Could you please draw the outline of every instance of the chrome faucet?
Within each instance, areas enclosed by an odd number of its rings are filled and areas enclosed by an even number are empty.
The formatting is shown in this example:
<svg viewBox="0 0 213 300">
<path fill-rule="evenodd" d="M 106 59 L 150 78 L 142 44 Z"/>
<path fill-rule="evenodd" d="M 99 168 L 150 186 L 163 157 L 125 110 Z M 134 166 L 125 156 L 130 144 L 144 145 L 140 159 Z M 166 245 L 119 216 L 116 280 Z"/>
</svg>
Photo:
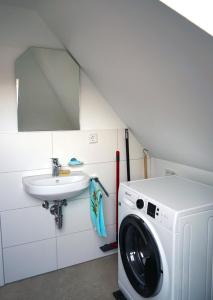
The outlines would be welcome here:
<svg viewBox="0 0 213 300">
<path fill-rule="evenodd" d="M 59 173 L 61 166 L 59 163 L 59 162 L 58 158 L 51 158 L 52 160 L 52 176 L 55 177 L 59 176 Z"/>
</svg>

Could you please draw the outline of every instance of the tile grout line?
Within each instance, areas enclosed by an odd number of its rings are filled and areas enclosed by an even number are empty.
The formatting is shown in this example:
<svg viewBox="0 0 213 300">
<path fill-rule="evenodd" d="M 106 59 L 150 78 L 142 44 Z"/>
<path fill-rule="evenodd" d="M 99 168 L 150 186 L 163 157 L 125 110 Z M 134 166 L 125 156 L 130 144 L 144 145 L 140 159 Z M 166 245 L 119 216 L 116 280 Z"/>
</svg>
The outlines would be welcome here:
<svg viewBox="0 0 213 300">
<path fill-rule="evenodd" d="M 118 147 L 118 137 L 119 133 L 117 128 L 117 149 L 115 150 L 119 150 Z"/>
<path fill-rule="evenodd" d="M 74 235 L 85 232 L 91 232 L 89 231 L 93 232 L 94 231 L 92 227 L 90 228 L 78 231 L 75 231 L 59 235 L 58 236 L 55 232 L 56 235 L 51 237 L 37 240 L 23 243 L 11 245 L 12 246 L 3 247 L 2 245 L 2 250 L 13 248 L 30 244 L 34 244 L 40 242 L 51 240 L 57 239 L 57 238 L 69 236 Z M 107 224 L 106 227 L 110 227 L 115 226 L 115 223 L 111 223 L 113 224 Z"/>
<path fill-rule="evenodd" d="M 41 171 L 45 170 L 49 171 L 51 169 L 47 167 L 43 168 L 29 169 L 23 169 L 7 171 L 0 171 L 0 175 L 3 174 L 20 173 L 27 172 L 31 172 L 38 171 L 43 170 Z M 95 162 L 94 160 L 94 162 L 84 163 L 84 166 L 101 165 L 111 163 L 115 163 L 115 160 L 110 160 L 108 161 L 99 161 Z M 131 158 L 130 160 L 134 161 L 136 160 L 140 160 L 144 158 L 142 157 L 139 157 L 135 158 Z M 122 159 L 119 161 L 124 162 L 126 161 L 126 159 Z M 63 165 L 64 167 L 67 165 Z"/>
<path fill-rule="evenodd" d="M 37 205 L 28 206 L 13 208 L 4 210 L 0 210 L 0 213 L 5 213 L 6 212 L 7 213 L 8 212 L 20 210 L 31 208 L 40 207 L 40 204 L 35 204 Z"/>
<path fill-rule="evenodd" d="M 57 240 L 58 242 L 57 238 L 56 229 L 56 225 L 54 221 L 54 225 L 55 241 L 55 246 L 56 262 L 56 268 L 58 271 L 58 247 L 57 247 L 58 245 Z M 53 137 L 54 133 L 55 132 L 51 131 L 51 151 L 52 151 L 51 155 L 52 159 L 54 154 L 53 153 L 54 148 L 53 143 Z"/>
<path fill-rule="evenodd" d="M 51 152 L 51 157 L 53 157 L 53 132 L 51 130 L 51 148 L 52 154 Z"/>
<path fill-rule="evenodd" d="M 1 248 L 4 250 L 13 248 L 22 246 L 27 245 L 29 245 L 41 242 L 51 240 L 53 240 L 57 237 L 55 236 L 51 236 L 53 237 L 49 237 L 45 238 L 32 241 L 19 243 L 20 244 L 15 244 Z"/>
<path fill-rule="evenodd" d="M 55 229 L 55 233 L 56 247 L 56 265 L 58 271 L 59 269 L 59 262 L 58 247 L 58 238 L 56 229 L 56 225 L 54 222 Z"/>
<path fill-rule="evenodd" d="M 55 236 L 59 238 L 64 237 L 74 235 L 85 232 L 94 232 L 94 228 L 92 226 L 91 228 L 78 231 L 75 231 L 67 233 L 61 234 L 57 236 Z M 111 224 L 106 224 L 106 227 L 111 227 L 116 225 L 116 223 L 109 223 Z"/>
<path fill-rule="evenodd" d="M 2 222 L 1 218 L 2 214 L 0 212 L 0 235 L 1 243 L 0 245 L 2 253 L 1 254 L 2 263 L 3 271 L 2 269 L 3 275 L 3 285 L 5 285 L 5 267 L 4 263 L 5 265 L 4 260 L 3 246 L 3 242 L 2 229 Z"/>
<path fill-rule="evenodd" d="M 3 174 L 17 173 L 30 172 L 38 171 L 43 170 L 41 171 L 46 170 L 50 170 L 50 168 L 46 167 L 45 168 L 27 169 L 14 170 L 8 171 L 0 171 L 0 175 Z"/>
<path fill-rule="evenodd" d="M 0 210 L 0 213 L 2 213 L 14 211 L 26 209 L 31 208 L 39 207 L 42 205 L 38 204 L 35 204 L 37 205 L 28 206 L 13 208 L 4 210 Z M 75 201 L 80 200 L 86 200 L 90 199 L 89 195 L 86 197 L 80 197 L 76 199 L 75 200 Z M 115 192 L 110 192 L 109 195 L 111 196 L 115 195 Z M 74 201 L 72 200 L 67 200 L 70 201 Z M 41 202 L 43 201 L 39 200 L 37 201 L 41 201 Z"/>
</svg>

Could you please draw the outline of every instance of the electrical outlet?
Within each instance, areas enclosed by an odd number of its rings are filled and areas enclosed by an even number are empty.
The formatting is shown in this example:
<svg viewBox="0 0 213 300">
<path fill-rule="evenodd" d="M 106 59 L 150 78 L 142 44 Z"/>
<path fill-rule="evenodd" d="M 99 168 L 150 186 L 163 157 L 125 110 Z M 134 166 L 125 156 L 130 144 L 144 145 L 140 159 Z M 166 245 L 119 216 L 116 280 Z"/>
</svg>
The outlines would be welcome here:
<svg viewBox="0 0 213 300">
<path fill-rule="evenodd" d="M 90 133 L 89 135 L 88 142 L 89 140 L 89 144 L 99 143 L 98 142 L 98 134 L 96 133 Z"/>
<path fill-rule="evenodd" d="M 165 176 L 177 175 L 175 174 L 177 173 L 173 170 L 169 169 L 165 169 Z"/>
</svg>

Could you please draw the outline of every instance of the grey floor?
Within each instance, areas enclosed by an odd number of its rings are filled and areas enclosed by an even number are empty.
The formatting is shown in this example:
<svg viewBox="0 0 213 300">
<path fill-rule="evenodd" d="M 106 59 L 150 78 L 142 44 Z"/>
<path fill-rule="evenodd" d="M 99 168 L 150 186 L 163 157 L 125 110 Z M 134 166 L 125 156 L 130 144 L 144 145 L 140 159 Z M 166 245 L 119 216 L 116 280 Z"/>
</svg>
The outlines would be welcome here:
<svg viewBox="0 0 213 300">
<path fill-rule="evenodd" d="M 113 300 L 112 292 L 118 289 L 117 282 L 117 255 L 111 255 L 106 257 L 85 263 L 49 273 L 31 278 L 7 285 L 1 288 L 0 289 L 0 299 L 5 300 L 71 300 Z"/>
</svg>

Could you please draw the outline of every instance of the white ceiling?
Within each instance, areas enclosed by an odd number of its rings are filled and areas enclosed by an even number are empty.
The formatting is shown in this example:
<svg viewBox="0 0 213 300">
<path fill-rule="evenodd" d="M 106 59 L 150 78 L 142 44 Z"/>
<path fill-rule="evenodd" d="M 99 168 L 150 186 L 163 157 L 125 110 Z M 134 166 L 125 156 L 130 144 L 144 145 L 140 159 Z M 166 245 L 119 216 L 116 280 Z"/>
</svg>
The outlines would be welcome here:
<svg viewBox="0 0 213 300">
<path fill-rule="evenodd" d="M 39 1 L 38 9 L 40 14 L 74 56 L 104 96 L 122 119 L 133 131 L 144 146 L 149 149 L 153 156 L 190 165 L 209 170 L 213 170 L 213 162 L 212 158 L 213 148 L 212 130 L 213 126 L 213 38 L 157 0 L 47 0 Z"/>
<path fill-rule="evenodd" d="M 213 1 L 211 0 L 195 0 L 197 1 L 191 0 L 162 0 L 160 1 L 164 3 L 195 24 L 213 36 L 213 20 L 212 16 L 213 8 Z"/>
<path fill-rule="evenodd" d="M 157 0 L 77 0 L 47 0 L 40 2 L 39 12 L 68 48 L 121 118 L 131 128 L 143 145 L 149 149 L 154 156 L 206 169 L 213 170 L 213 140 L 212 135 L 213 121 L 212 115 L 213 109 L 213 38 Z"/>
</svg>

